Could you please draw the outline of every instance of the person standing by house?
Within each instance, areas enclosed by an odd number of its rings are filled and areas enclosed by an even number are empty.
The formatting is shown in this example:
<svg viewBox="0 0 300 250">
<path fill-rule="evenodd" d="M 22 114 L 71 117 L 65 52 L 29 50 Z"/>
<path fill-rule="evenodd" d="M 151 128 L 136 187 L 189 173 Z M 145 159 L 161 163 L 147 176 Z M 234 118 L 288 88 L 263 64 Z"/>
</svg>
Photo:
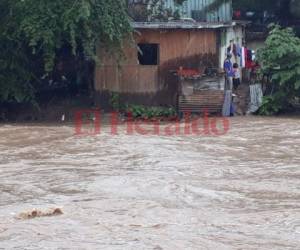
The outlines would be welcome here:
<svg viewBox="0 0 300 250">
<path fill-rule="evenodd" d="M 233 66 L 233 87 L 234 91 L 236 91 L 241 83 L 240 78 L 240 72 L 239 65 L 236 63 L 234 63 Z"/>
<path fill-rule="evenodd" d="M 233 65 L 231 61 L 232 55 L 231 53 L 227 53 L 227 56 L 224 62 L 224 66 L 225 76 L 225 90 L 232 90 L 233 86 L 233 78 L 234 74 L 233 69 Z"/>
</svg>

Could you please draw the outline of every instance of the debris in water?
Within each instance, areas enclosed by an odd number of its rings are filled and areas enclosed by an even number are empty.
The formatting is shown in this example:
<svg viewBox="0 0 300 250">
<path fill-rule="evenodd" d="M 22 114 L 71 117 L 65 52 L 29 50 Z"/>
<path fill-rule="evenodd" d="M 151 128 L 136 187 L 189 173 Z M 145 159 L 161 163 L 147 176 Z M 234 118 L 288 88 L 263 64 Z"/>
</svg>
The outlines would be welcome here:
<svg viewBox="0 0 300 250">
<path fill-rule="evenodd" d="M 54 208 L 56 209 L 51 209 L 47 211 L 43 211 L 35 209 L 31 211 L 22 213 L 17 217 L 17 219 L 24 220 L 31 219 L 35 218 L 44 217 L 58 216 L 63 214 L 63 211 L 59 208 Z"/>
</svg>

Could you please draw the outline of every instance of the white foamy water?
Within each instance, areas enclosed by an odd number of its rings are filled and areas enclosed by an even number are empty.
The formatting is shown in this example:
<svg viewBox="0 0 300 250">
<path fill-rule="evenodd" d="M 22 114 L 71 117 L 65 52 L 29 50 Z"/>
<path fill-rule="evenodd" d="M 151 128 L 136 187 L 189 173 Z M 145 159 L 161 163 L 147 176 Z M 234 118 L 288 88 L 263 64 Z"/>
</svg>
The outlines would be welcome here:
<svg viewBox="0 0 300 250">
<path fill-rule="evenodd" d="M 300 119 L 292 118 L 252 118 L 232 118 L 229 134 L 219 137 L 189 136 L 147 136 L 122 134 L 113 137 L 107 124 L 103 129 L 101 135 L 92 137 L 75 137 L 73 126 L 33 125 L 0 125 L 0 249 L 171 249 L 296 249 L 300 249 Z M 44 210 L 60 207 L 65 214 L 59 216 L 20 220 L 16 219 L 17 215 L 35 208 Z"/>
</svg>

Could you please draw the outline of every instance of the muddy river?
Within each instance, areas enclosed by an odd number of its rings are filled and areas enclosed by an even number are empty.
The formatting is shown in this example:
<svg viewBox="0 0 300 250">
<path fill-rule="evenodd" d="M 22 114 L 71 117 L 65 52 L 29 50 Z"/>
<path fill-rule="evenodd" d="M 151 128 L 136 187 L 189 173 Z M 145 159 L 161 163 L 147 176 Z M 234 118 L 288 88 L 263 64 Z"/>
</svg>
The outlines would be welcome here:
<svg viewBox="0 0 300 250">
<path fill-rule="evenodd" d="M 263 118 L 252 117 L 230 119 L 230 128 L 227 134 L 219 136 L 163 135 L 158 136 L 121 133 L 117 135 L 111 135 L 109 124 L 103 125 L 101 134 L 94 136 L 75 136 L 73 125 L 0 125 L 0 249 L 138 249 L 181 249 L 300 249 L 300 118 Z M 35 209 L 45 210 L 59 207 L 64 213 L 58 216 L 23 219 L 18 218 L 18 214 Z"/>
</svg>

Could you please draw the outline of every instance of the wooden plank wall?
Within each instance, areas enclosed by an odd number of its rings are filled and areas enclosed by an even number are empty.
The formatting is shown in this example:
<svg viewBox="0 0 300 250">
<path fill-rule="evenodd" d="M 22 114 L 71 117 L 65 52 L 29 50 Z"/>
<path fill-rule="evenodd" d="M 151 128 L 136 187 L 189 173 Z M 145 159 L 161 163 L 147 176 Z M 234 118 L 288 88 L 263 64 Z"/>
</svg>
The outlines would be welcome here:
<svg viewBox="0 0 300 250">
<path fill-rule="evenodd" d="M 209 57 L 216 57 L 217 53 L 217 31 L 213 30 L 175 30 L 142 30 L 135 38 L 136 43 L 158 43 L 160 46 L 159 65 L 155 66 L 143 66 L 138 64 L 136 45 L 128 45 L 125 51 L 126 60 L 122 62 L 120 68 L 117 64 L 110 56 L 101 56 L 101 52 L 98 53 L 99 57 L 103 58 L 102 63 L 96 68 L 95 79 L 95 87 L 97 91 L 114 91 L 122 93 L 155 93 L 170 88 L 168 85 L 173 84 L 171 75 L 170 70 L 175 70 L 180 66 L 190 67 L 195 65 L 195 60 L 200 64 L 207 64 L 207 61 L 216 61 Z"/>
</svg>

